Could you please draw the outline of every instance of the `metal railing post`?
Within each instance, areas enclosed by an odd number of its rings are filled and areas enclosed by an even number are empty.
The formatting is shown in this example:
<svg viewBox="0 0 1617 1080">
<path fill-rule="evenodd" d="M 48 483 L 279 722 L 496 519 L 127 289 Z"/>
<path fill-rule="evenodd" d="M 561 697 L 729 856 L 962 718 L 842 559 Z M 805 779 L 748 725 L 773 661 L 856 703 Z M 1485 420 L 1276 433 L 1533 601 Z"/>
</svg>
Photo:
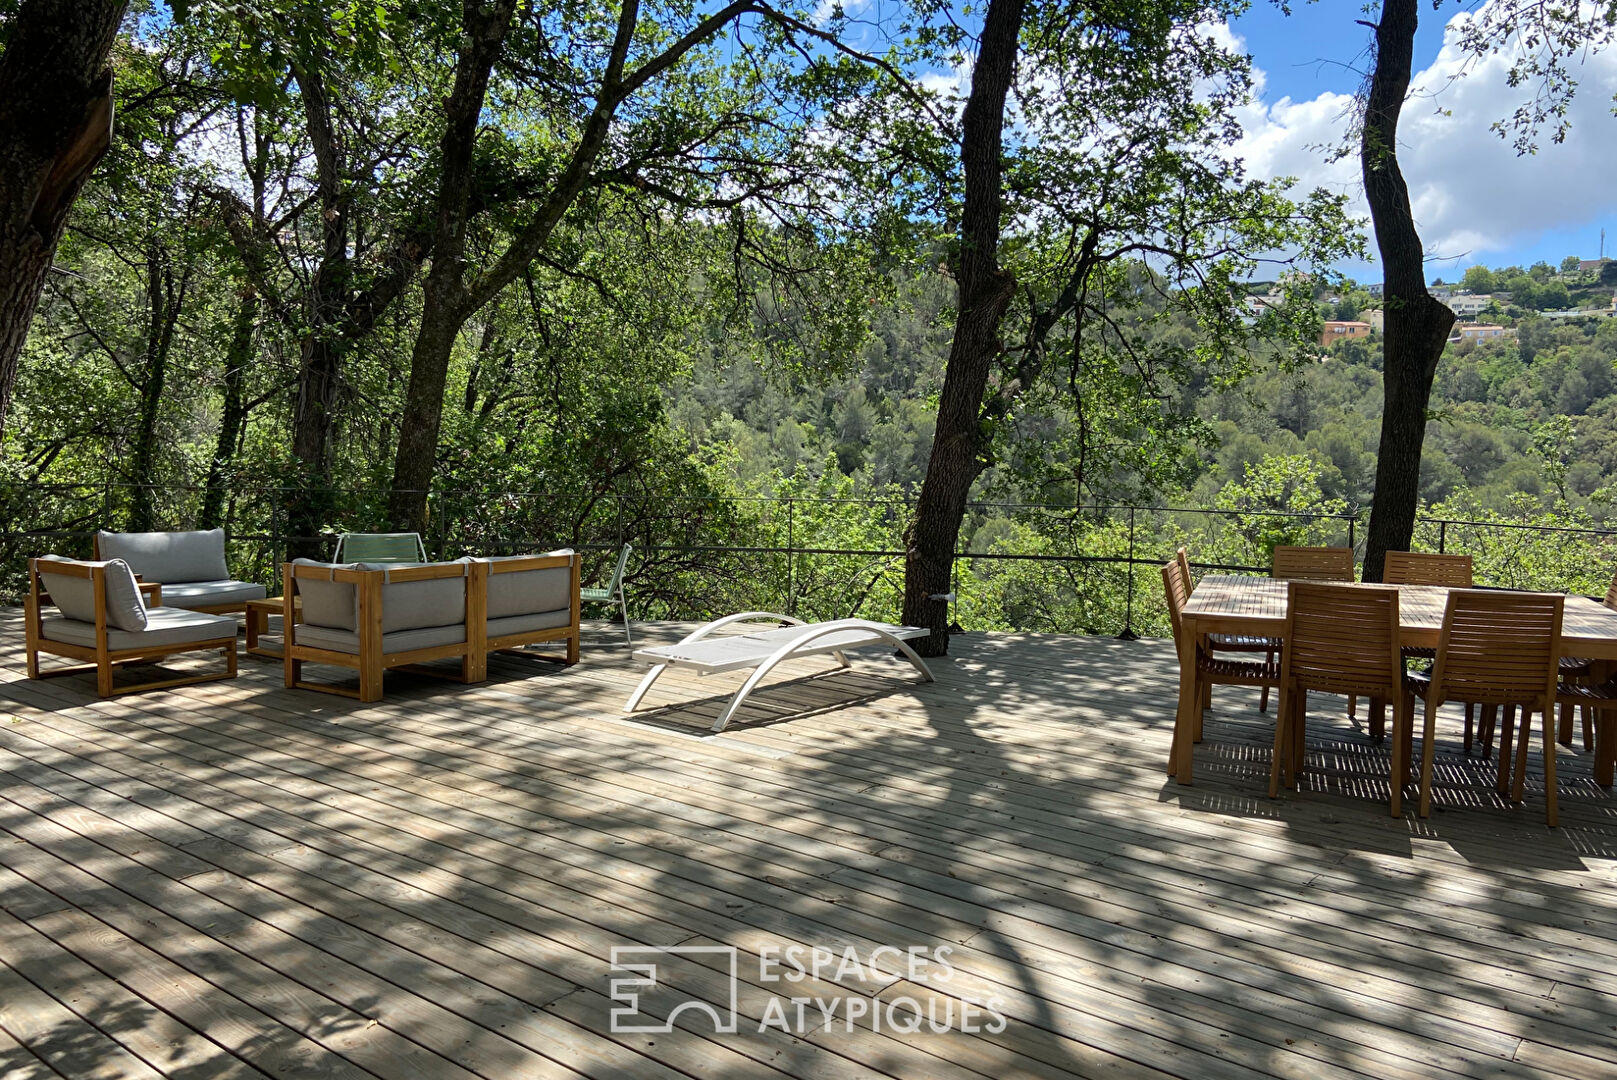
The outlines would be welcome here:
<svg viewBox="0 0 1617 1080">
<path fill-rule="evenodd" d="M 1440 528 L 1439 533 L 1439 554 L 1446 553 L 1446 534 L 1447 520 L 1439 521 Z"/>
<path fill-rule="evenodd" d="M 1348 547 L 1351 549 L 1356 549 L 1356 514 L 1348 516 Z"/>
<path fill-rule="evenodd" d="M 1130 505 L 1129 510 L 1127 570 L 1125 625 L 1122 632 L 1116 637 L 1120 640 L 1129 641 L 1137 640 L 1138 636 L 1132 629 L 1132 611 L 1135 587 L 1136 535 L 1136 508 Z"/>
<path fill-rule="evenodd" d="M 795 577 L 794 572 L 795 561 L 794 552 L 794 509 L 795 499 L 790 497 L 786 500 L 787 520 L 787 544 L 786 548 L 787 568 L 787 593 L 786 614 L 796 617 Z"/>
</svg>

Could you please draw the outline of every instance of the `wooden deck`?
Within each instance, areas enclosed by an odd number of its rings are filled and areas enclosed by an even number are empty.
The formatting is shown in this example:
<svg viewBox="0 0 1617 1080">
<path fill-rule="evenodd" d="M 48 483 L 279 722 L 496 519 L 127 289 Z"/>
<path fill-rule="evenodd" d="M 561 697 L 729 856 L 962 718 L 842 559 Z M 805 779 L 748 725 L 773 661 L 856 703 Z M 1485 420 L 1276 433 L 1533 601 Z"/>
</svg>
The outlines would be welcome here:
<svg viewBox="0 0 1617 1080">
<path fill-rule="evenodd" d="M 387 699 L 372 706 L 281 688 L 279 666 L 248 658 L 238 680 L 101 702 L 84 679 L 23 681 L 20 614 L 0 611 L 0 1078 L 52 1077 L 707 1078 L 1238 1077 L 1617 1077 L 1617 803 L 1590 781 L 1587 755 L 1562 757 L 1562 829 L 1547 830 L 1539 788 L 1518 808 L 1495 803 L 1485 767 L 1460 757 L 1454 729 L 1439 749 L 1439 809 L 1428 822 L 1386 816 L 1386 753 L 1348 725 L 1339 700 L 1317 698 L 1305 790 L 1272 803 L 1265 796 L 1271 730 L 1249 691 L 1217 690 L 1192 788 L 1164 776 L 1177 683 L 1166 644 L 1023 635 L 963 635 L 925 686 L 901 663 L 868 649 L 843 673 L 825 658 L 801 662 L 751 701 L 724 736 L 704 734 L 741 675 L 699 680 L 670 671 L 650 702 L 686 704 L 625 719 L 618 710 L 639 674 L 603 631 L 575 669 L 503 660 L 481 687 L 390 674 Z M 738 1032 L 717 1034 L 709 1017 L 686 1009 L 670 1033 L 613 1033 L 613 947 L 723 944 L 739 948 Z M 996 998 L 1004 1029 L 939 1034 L 841 1022 L 759 1026 L 790 996 L 942 1004 Z M 765 983 L 757 956 L 786 945 L 949 949 L 953 974 L 826 970 L 820 982 Z M 655 1020 L 683 999 L 728 1005 L 728 960 L 709 952 L 669 959 L 641 1011 Z M 673 640 L 678 627 L 644 627 L 648 640 Z"/>
</svg>

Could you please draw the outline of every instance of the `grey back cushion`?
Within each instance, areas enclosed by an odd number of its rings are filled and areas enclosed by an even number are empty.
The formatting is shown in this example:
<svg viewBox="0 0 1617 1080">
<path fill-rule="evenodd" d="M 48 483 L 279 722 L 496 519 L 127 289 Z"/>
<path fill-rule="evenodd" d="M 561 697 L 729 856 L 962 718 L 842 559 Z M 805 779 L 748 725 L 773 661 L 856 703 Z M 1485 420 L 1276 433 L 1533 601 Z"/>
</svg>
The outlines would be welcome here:
<svg viewBox="0 0 1617 1080">
<path fill-rule="evenodd" d="M 490 620 L 567 609 L 571 607 L 571 575 L 569 567 L 561 566 L 547 569 L 519 571 L 489 575 L 487 615 Z M 518 558 L 529 558 L 533 556 L 507 556 L 487 559 L 492 564 Z M 571 548 L 545 553 L 551 555 L 571 555 Z"/>
<path fill-rule="evenodd" d="M 465 619 L 467 576 L 470 559 L 460 559 L 462 575 L 457 577 L 404 582 L 384 581 L 382 588 L 382 630 L 384 634 L 434 627 L 464 625 Z M 359 569 L 392 571 L 412 566 L 443 564 L 373 564 L 359 563 Z"/>
<path fill-rule="evenodd" d="M 79 562 L 48 555 L 41 558 L 41 562 L 59 562 L 91 567 L 104 567 L 105 597 L 108 624 L 114 628 L 131 632 L 145 631 L 148 624 L 147 612 L 132 570 L 125 560 L 115 559 L 103 562 Z M 62 615 L 69 619 L 92 624 L 96 621 L 93 583 L 92 579 L 50 573 L 43 565 L 40 569 L 41 582 Z"/>
<path fill-rule="evenodd" d="M 124 559 L 144 580 L 167 583 L 226 580 L 229 576 L 225 558 L 224 533 L 222 528 L 203 531 L 128 533 L 99 531 L 97 535 L 98 551 L 102 559 Z"/>
<path fill-rule="evenodd" d="M 386 634 L 417 629 L 464 624 L 467 580 L 464 576 L 408 582 L 384 582 L 382 588 L 382 632 Z M 319 626 L 358 631 L 358 588 L 355 584 L 299 577 L 298 590 L 303 599 L 302 610 L 303 621 Z M 331 564 L 299 559 L 294 564 L 329 568 L 388 571 L 406 568 L 399 564 Z"/>
<path fill-rule="evenodd" d="M 358 592 L 355 584 L 304 577 L 298 577 L 297 590 L 302 599 L 302 621 L 316 625 L 353 631 L 358 629 Z M 334 564 L 305 559 L 295 559 L 294 566 L 309 566 L 330 569 L 355 569 L 354 564 Z"/>
</svg>

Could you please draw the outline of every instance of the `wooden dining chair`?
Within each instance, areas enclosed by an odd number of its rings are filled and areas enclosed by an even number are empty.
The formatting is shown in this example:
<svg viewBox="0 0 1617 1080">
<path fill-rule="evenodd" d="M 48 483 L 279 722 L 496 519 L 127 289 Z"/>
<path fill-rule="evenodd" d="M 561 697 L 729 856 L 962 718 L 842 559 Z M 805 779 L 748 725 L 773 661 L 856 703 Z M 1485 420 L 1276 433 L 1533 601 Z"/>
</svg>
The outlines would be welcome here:
<svg viewBox="0 0 1617 1080">
<path fill-rule="evenodd" d="M 1383 582 L 1387 584 L 1429 585 L 1459 588 L 1471 588 L 1473 584 L 1473 558 L 1467 555 L 1423 553 L 1400 551 L 1386 551 L 1384 557 Z"/>
<path fill-rule="evenodd" d="M 1198 641 L 1194 651 L 1197 671 L 1205 686 L 1228 685 L 1276 688 L 1279 684 L 1279 669 L 1270 661 L 1222 659 Z M 1164 589 L 1176 651 L 1181 657 L 1185 630 L 1182 623 L 1182 611 L 1191 591 L 1187 570 L 1176 557 L 1162 567 Z M 1177 737 L 1174 751 L 1170 753 L 1167 771 L 1171 776 L 1177 772 Z M 1196 718 L 1196 729 L 1192 734 L 1192 742 L 1201 742 L 1201 713 L 1199 709 Z M 1181 680 L 1191 677 L 1191 673 L 1181 670 Z M 1207 700 L 1205 693 L 1199 705 L 1206 708 Z"/>
<path fill-rule="evenodd" d="M 1242 654 L 1263 653 L 1268 664 L 1276 664 L 1281 644 L 1279 639 L 1258 636 L 1223 634 L 1209 634 L 1206 642 L 1215 654 L 1220 652 Z M 1186 599 L 1195 587 L 1187 549 L 1181 545 L 1174 556 L 1182 571 L 1182 577 L 1187 586 Z M 1271 688 L 1264 686 L 1260 690 L 1259 712 L 1267 712 Z"/>
<path fill-rule="evenodd" d="M 1392 585 L 1426 585 L 1456 588 L 1470 588 L 1474 585 L 1472 556 L 1400 551 L 1388 551 L 1384 553 L 1383 582 Z M 1463 751 L 1469 756 L 1473 748 L 1475 718 L 1482 713 L 1483 707 L 1467 701 L 1464 705 Z M 1429 647 L 1406 647 L 1403 651 L 1405 658 L 1435 660 L 1436 649 Z M 1371 722 L 1372 732 L 1378 732 L 1382 723 L 1378 706 Z M 1486 719 L 1489 732 L 1497 711 L 1497 706 L 1487 706 L 1493 712 Z"/>
<path fill-rule="evenodd" d="M 1274 547 L 1271 557 L 1271 577 L 1276 579 L 1339 582 L 1353 582 L 1356 578 L 1353 550 L 1349 547 L 1315 547 L 1282 545 Z M 1350 721 L 1356 718 L 1357 696 L 1351 694 L 1348 698 L 1348 717 Z M 1374 734 L 1379 738 L 1379 728 Z"/>
<path fill-rule="evenodd" d="M 1282 782 L 1295 789 L 1304 764 L 1308 691 L 1368 696 L 1396 702 L 1391 780 L 1393 815 L 1399 815 L 1402 783 L 1408 780 L 1412 724 L 1402 688 L 1403 664 L 1400 648 L 1399 594 L 1397 588 L 1294 581 L 1288 585 L 1288 605 L 1281 664 L 1278 715 L 1269 794 L 1277 797 Z"/>
<path fill-rule="evenodd" d="M 1356 577 L 1353 549 L 1346 547 L 1319 547 L 1277 546 L 1272 550 L 1271 577 L 1284 580 L 1352 582 Z"/>
<path fill-rule="evenodd" d="M 1430 672 L 1413 672 L 1406 676 L 1407 708 L 1412 709 L 1415 696 L 1425 702 L 1419 812 L 1422 819 L 1430 814 L 1435 747 L 1435 722 L 1438 707 L 1448 701 L 1475 702 L 1502 708 L 1504 719 L 1500 748 L 1497 790 L 1517 802 L 1523 795 L 1526 759 L 1533 712 L 1542 714 L 1547 822 L 1551 826 L 1558 824 L 1554 724 L 1564 597 L 1558 595 L 1454 589 L 1449 593 L 1434 664 Z M 1512 717 L 1515 708 L 1522 709 L 1519 747 L 1513 738 Z M 1512 786 L 1510 771 L 1513 746 L 1517 773 Z"/>
<path fill-rule="evenodd" d="M 1577 695 L 1562 698 L 1560 705 L 1560 722 L 1558 738 L 1562 745 L 1572 747 L 1574 708 L 1581 716 L 1584 751 L 1595 749 L 1594 729 L 1595 719 L 1593 713 L 1599 706 L 1571 699 Z M 1588 658 L 1576 657 L 1562 657 L 1560 664 L 1561 682 L 1573 685 L 1589 685 L 1595 682 L 1594 661 Z M 1609 609 L 1617 610 L 1617 576 L 1615 574 L 1604 598 L 1604 605 Z"/>
</svg>

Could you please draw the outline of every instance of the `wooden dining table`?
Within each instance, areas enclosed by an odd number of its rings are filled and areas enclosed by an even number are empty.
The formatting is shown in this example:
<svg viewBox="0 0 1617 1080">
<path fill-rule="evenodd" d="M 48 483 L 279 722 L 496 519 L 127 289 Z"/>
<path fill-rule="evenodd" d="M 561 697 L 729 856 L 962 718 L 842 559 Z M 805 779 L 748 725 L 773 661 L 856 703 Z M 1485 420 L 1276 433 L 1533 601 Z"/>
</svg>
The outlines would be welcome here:
<svg viewBox="0 0 1617 1080">
<path fill-rule="evenodd" d="M 1180 659 L 1181 681 L 1170 768 L 1180 785 L 1193 783 L 1193 742 L 1203 689 L 1196 659 L 1197 644 L 1208 634 L 1279 638 L 1284 635 L 1288 601 L 1288 581 L 1267 577 L 1208 574 L 1195 587 L 1181 614 Z M 1561 655 L 1594 659 L 1599 667 L 1617 668 L 1617 612 L 1583 595 L 1566 597 L 1561 640 Z M 1438 645 L 1449 587 L 1399 584 L 1400 645 L 1433 649 Z M 1595 761 L 1595 780 L 1605 786 L 1612 786 L 1617 739 L 1607 737 L 1612 720 L 1604 718 Z"/>
</svg>

